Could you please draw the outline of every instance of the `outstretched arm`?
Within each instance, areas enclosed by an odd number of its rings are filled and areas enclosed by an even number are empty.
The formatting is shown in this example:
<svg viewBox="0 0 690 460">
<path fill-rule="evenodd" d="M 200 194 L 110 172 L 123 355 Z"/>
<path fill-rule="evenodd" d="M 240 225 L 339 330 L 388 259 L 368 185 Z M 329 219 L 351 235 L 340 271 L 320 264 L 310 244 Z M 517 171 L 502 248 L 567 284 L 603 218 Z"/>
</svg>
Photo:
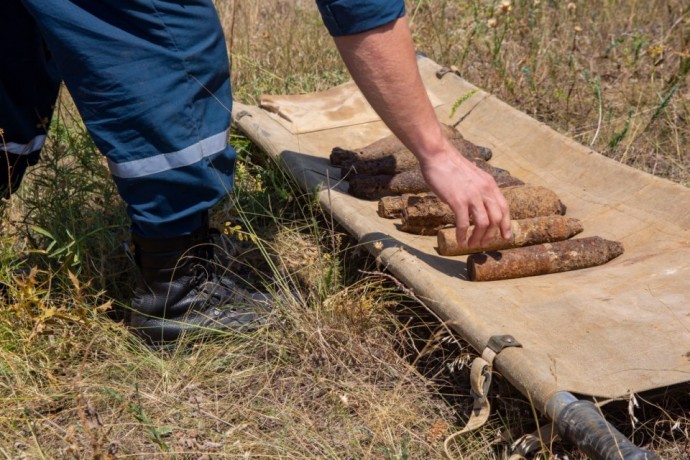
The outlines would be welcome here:
<svg viewBox="0 0 690 460">
<path fill-rule="evenodd" d="M 507 240 L 510 236 L 510 221 L 508 205 L 492 177 L 459 154 L 443 134 L 420 77 L 408 24 L 404 16 L 387 24 L 364 32 L 333 37 L 338 49 L 356 83 L 372 106 L 389 128 L 419 159 L 424 177 L 432 190 L 453 209 L 457 220 L 456 224 L 458 241 L 466 241 L 470 217 L 476 227 L 468 242 L 469 247 L 485 244 L 498 232 Z"/>
</svg>

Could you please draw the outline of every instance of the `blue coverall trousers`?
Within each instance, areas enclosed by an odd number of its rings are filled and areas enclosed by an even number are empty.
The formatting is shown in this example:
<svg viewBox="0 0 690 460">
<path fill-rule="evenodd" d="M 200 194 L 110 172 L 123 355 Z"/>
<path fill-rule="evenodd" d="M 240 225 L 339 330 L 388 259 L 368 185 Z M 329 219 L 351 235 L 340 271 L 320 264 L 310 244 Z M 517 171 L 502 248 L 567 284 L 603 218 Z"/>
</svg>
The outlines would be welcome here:
<svg viewBox="0 0 690 460">
<path fill-rule="evenodd" d="M 133 232 L 144 237 L 171 237 L 189 234 L 202 225 L 204 213 L 232 189 L 235 153 L 227 143 L 232 101 L 228 61 L 224 35 L 212 0 L 0 0 L 0 127 L 3 133 L 0 143 L 0 195 L 6 195 L 17 189 L 27 165 L 37 163 L 42 148 L 61 81 L 65 82 L 93 140 L 105 156 L 120 193 L 127 204 Z M 326 26 L 333 36 L 358 33 L 386 24 L 404 15 L 404 0 L 316 0 Z"/>
<path fill-rule="evenodd" d="M 0 5 L 0 128 L 3 134 L 0 140 L 0 188 L 7 192 L 17 188 L 27 164 L 38 161 L 61 81 L 65 82 L 93 140 L 105 156 L 120 193 L 127 204 L 133 232 L 145 237 L 172 237 L 190 233 L 201 226 L 204 212 L 232 189 L 235 153 L 227 142 L 232 100 L 226 44 L 218 17 L 211 0 L 1 0 Z"/>
</svg>

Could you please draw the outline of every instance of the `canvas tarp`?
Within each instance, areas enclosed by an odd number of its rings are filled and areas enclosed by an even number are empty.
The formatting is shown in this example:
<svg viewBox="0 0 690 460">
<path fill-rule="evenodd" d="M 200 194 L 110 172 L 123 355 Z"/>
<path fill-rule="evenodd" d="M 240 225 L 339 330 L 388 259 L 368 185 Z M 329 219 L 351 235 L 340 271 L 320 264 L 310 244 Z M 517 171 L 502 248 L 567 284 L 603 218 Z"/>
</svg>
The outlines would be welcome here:
<svg viewBox="0 0 690 460">
<path fill-rule="evenodd" d="M 542 409 L 554 392 L 563 391 L 600 398 L 614 398 L 690 380 L 690 189 L 633 169 L 605 157 L 555 131 L 475 87 L 452 73 L 436 76 L 440 66 L 427 58 L 418 58 L 419 68 L 440 122 L 456 125 L 465 138 L 494 150 L 491 164 L 506 169 L 525 182 L 552 188 L 567 206 L 567 215 L 582 220 L 585 230 L 579 237 L 596 235 L 624 243 L 625 254 L 603 266 L 544 276 L 480 283 L 466 280 L 466 257 L 440 257 L 435 249 L 436 237 L 410 235 L 397 230 L 396 221 L 379 218 L 376 203 L 357 199 L 347 194 L 347 183 L 341 180 L 339 169 L 330 166 L 328 159 L 332 147 L 359 148 L 390 133 L 365 101 L 353 82 L 323 92 L 301 95 L 263 97 L 260 107 L 235 104 L 234 121 L 248 137 L 280 162 L 307 191 L 316 189 L 323 208 L 374 253 L 373 243 L 380 240 L 385 249 L 379 254 L 386 268 L 409 287 L 478 351 L 483 350 L 492 335 L 511 334 L 523 347 L 505 349 L 497 356 L 494 367 Z"/>
</svg>

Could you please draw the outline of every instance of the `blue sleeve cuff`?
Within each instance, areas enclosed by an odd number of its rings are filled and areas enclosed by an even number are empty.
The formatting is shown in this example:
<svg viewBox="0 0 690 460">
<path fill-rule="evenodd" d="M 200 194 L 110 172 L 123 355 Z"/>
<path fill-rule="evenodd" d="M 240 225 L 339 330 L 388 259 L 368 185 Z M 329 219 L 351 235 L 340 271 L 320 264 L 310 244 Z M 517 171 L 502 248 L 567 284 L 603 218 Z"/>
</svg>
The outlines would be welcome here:
<svg viewBox="0 0 690 460">
<path fill-rule="evenodd" d="M 405 15 L 405 7 L 404 0 L 316 0 L 317 4 L 325 25 L 332 36 L 350 35 L 367 31 L 392 22 Z"/>
</svg>

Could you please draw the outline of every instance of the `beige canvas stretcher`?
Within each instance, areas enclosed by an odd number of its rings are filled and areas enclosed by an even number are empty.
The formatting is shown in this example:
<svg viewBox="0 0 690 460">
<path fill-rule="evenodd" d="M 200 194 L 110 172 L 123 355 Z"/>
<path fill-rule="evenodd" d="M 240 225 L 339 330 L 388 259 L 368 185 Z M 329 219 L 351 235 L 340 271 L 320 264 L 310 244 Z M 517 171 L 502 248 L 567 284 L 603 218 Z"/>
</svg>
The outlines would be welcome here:
<svg viewBox="0 0 690 460">
<path fill-rule="evenodd" d="M 581 219 L 586 230 L 581 236 L 596 235 L 624 243 L 626 254 L 601 267 L 542 276 L 484 283 L 467 282 L 465 257 L 441 257 L 435 250 L 436 238 L 398 232 L 395 220 L 381 219 L 376 213 L 377 203 L 349 197 L 346 182 L 340 180 L 340 170 L 329 165 L 328 157 L 333 146 L 359 148 L 390 133 L 366 102 L 354 84 L 348 83 L 321 93 L 289 96 L 265 96 L 260 107 L 235 104 L 234 122 L 251 140 L 280 161 L 306 190 L 317 189 L 322 207 L 374 253 L 373 242 L 380 241 L 385 246 L 380 256 L 387 269 L 408 286 L 480 352 L 493 335 L 510 334 L 523 346 L 501 350 L 493 365 L 542 411 L 552 395 L 560 390 L 605 399 L 690 381 L 690 189 L 616 163 L 573 141 L 450 73 L 436 76 L 440 66 L 427 58 L 418 58 L 419 68 L 440 122 L 456 125 L 465 138 L 494 150 L 491 164 L 505 169 L 526 182 L 553 189 L 567 206 L 567 215 Z M 475 91 L 472 95 L 451 115 L 455 102 Z"/>
</svg>

